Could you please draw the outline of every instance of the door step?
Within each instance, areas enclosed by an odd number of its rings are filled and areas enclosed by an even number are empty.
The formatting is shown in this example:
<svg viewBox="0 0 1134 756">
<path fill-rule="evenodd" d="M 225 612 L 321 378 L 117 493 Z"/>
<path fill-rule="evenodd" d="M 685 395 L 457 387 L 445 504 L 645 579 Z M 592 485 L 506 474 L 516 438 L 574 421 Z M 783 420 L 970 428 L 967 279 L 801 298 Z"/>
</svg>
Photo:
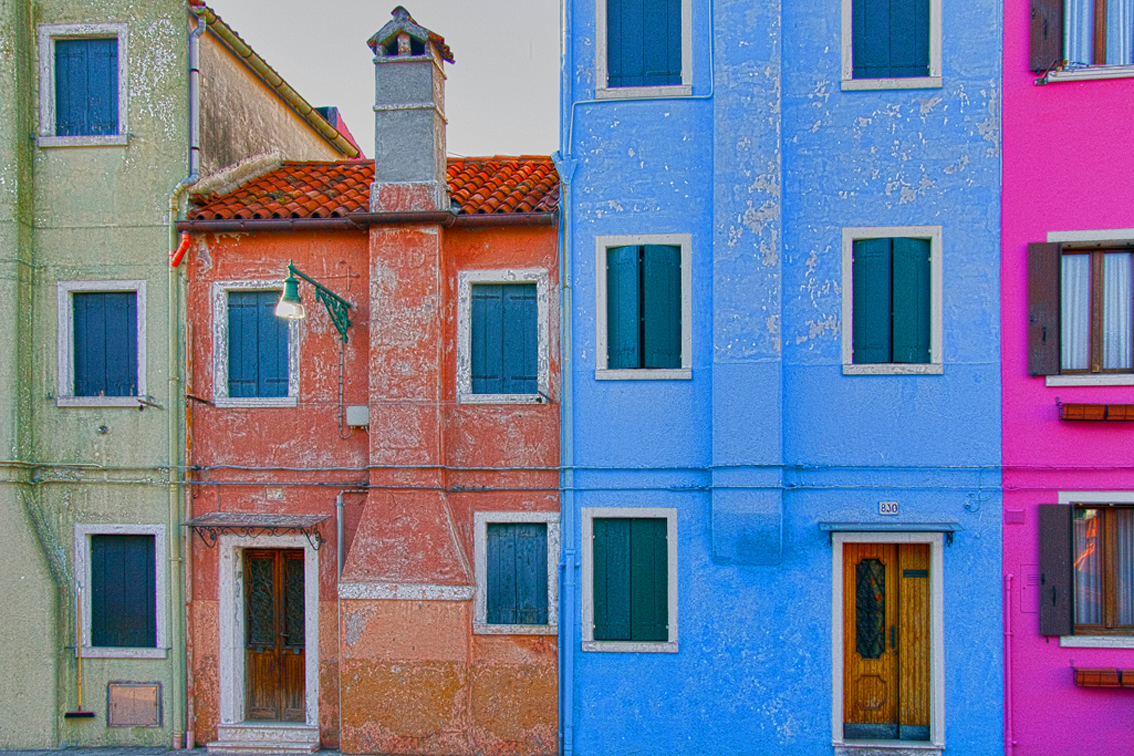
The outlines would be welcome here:
<svg viewBox="0 0 1134 756">
<path fill-rule="evenodd" d="M 244 722 L 236 724 L 218 724 L 217 741 L 207 743 L 206 749 L 209 754 L 308 754 L 318 751 L 320 746 L 318 727 L 301 723 L 279 722 Z"/>
</svg>

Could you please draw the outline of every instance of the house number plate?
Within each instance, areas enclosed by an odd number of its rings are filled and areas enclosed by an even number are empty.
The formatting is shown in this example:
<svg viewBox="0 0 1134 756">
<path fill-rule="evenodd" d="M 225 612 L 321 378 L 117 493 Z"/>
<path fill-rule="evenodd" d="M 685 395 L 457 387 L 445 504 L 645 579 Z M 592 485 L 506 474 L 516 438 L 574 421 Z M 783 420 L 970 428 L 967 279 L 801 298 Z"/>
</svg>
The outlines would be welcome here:
<svg viewBox="0 0 1134 756">
<path fill-rule="evenodd" d="M 879 515 L 899 515 L 899 503 L 896 501 L 879 501 Z"/>
</svg>

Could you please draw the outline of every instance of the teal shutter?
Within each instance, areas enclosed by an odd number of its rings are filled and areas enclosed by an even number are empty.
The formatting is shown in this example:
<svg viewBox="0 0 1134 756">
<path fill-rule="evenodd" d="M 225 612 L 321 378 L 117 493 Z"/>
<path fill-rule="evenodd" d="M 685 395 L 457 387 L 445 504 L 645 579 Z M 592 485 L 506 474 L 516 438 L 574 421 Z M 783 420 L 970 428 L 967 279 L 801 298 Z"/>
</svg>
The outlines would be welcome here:
<svg viewBox="0 0 1134 756">
<path fill-rule="evenodd" d="M 279 291 L 229 291 L 228 296 L 228 360 L 229 366 L 228 395 L 235 398 L 267 398 L 288 396 L 288 328 L 286 320 L 275 316 L 274 309 L 279 297 Z"/>
<path fill-rule="evenodd" d="M 853 0 L 852 15 L 852 78 L 887 78 L 920 77 L 929 75 L 929 0 Z"/>
<path fill-rule="evenodd" d="M 546 625 L 548 621 L 548 574 L 547 527 L 545 523 L 517 523 L 512 526 L 516 536 L 516 612 L 518 624 Z"/>
<path fill-rule="evenodd" d="M 894 238 L 893 242 L 892 335 L 892 362 L 897 363 L 929 363 L 931 358 L 930 351 L 931 292 L 930 285 L 930 239 Z"/>
<path fill-rule="evenodd" d="M 91 645 L 98 647 L 154 647 L 156 643 L 155 581 L 154 540 L 153 535 L 92 535 L 90 542 L 91 570 L 90 596 L 91 600 Z"/>
<path fill-rule="evenodd" d="M 116 38 L 96 39 L 55 40 L 56 135 L 63 136 L 117 134 L 118 130 L 118 59 Z"/>
<path fill-rule="evenodd" d="M 502 394 L 535 394 L 538 390 L 538 309 L 536 284 L 510 284 L 503 287 L 502 344 L 502 373 L 503 379 Z"/>
<path fill-rule="evenodd" d="M 471 381 L 473 394 L 503 394 L 503 360 L 501 335 L 503 331 L 503 287 L 499 285 L 479 285 L 472 286 L 471 305 Z"/>
<path fill-rule="evenodd" d="M 595 518 L 593 522 L 593 574 L 594 640 L 631 640 L 631 569 L 630 518 Z"/>
<path fill-rule="evenodd" d="M 853 362 L 857 364 L 886 363 L 891 362 L 891 239 L 867 239 L 854 241 L 852 266 L 853 290 L 852 314 L 853 324 Z"/>
<path fill-rule="evenodd" d="M 137 348 L 137 297 L 135 292 L 77 292 L 72 294 L 73 322 L 74 396 L 136 396 L 138 367 Z"/>
<path fill-rule="evenodd" d="M 636 641 L 668 641 L 668 584 L 667 523 L 664 518 L 636 518 L 630 520 L 631 584 L 631 638 Z"/>
<path fill-rule="evenodd" d="M 681 84 L 681 0 L 607 0 L 607 49 L 608 87 L 655 86 Z"/>
<path fill-rule="evenodd" d="M 638 368 L 642 366 L 640 333 L 641 323 L 640 264 L 641 246 L 628 246 L 607 249 L 607 309 L 608 369 Z"/>
<path fill-rule="evenodd" d="M 643 332 L 643 368 L 681 368 L 681 249 L 676 246 L 649 245 L 644 247 L 642 262 Z"/>
</svg>

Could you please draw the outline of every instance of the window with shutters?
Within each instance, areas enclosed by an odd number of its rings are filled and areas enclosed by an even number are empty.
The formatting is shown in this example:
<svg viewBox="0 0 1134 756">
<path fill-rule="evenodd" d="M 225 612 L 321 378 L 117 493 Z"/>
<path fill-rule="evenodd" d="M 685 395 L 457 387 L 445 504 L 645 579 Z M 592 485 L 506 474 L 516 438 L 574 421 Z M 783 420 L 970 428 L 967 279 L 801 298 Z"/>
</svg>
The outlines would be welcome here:
<svg viewBox="0 0 1134 756">
<path fill-rule="evenodd" d="M 138 398 L 146 396 L 145 369 L 145 282 L 138 280 L 124 281 L 61 281 L 57 283 L 58 332 L 57 393 L 57 406 L 116 406 L 139 407 Z"/>
<path fill-rule="evenodd" d="M 1134 636 L 1134 495 L 1118 493 L 1069 493 L 1060 493 L 1061 504 L 1039 504 L 1040 556 L 1040 583 L 1038 592 L 1041 634 L 1064 636 Z M 1084 645 L 1069 641 L 1063 645 Z"/>
<path fill-rule="evenodd" d="M 164 569 L 165 529 L 159 525 L 75 525 L 76 574 L 80 583 L 79 599 L 82 603 L 83 656 L 109 658 L 165 658 L 165 573 Z"/>
<path fill-rule="evenodd" d="M 551 294 L 547 270 L 542 269 L 460 271 L 458 275 L 457 396 L 460 403 L 550 403 L 549 368 L 549 318 Z"/>
<path fill-rule="evenodd" d="M 1049 242 L 1029 244 L 1029 367 L 1031 374 L 1048 376 L 1049 385 L 1134 382 L 1134 247 L 1113 242 Z"/>
<path fill-rule="evenodd" d="M 941 49 L 941 0 L 842 0 L 842 90 L 934 88 L 942 86 Z"/>
<path fill-rule="evenodd" d="M 38 143 L 42 147 L 96 145 L 125 145 L 127 138 L 126 120 L 127 100 L 127 56 L 128 40 L 126 23 L 93 23 L 89 24 L 43 25 L 39 27 L 40 126 Z"/>
<path fill-rule="evenodd" d="M 1116 78 L 1134 76 L 1134 0 L 1031 0 L 1031 44 L 1030 69 L 1044 76 L 1036 82 L 1083 79 Z"/>
<path fill-rule="evenodd" d="M 941 306 L 941 228 L 937 226 L 905 227 L 847 228 L 843 231 L 843 374 L 939 374 L 943 372 Z"/>
<path fill-rule="evenodd" d="M 691 0 L 596 0 L 596 97 L 602 99 L 690 95 L 691 91 Z"/>
<path fill-rule="evenodd" d="M 687 235 L 600 236 L 596 240 L 596 379 L 687 379 L 691 377 L 691 237 Z"/>
<path fill-rule="evenodd" d="M 676 508 L 613 508 L 583 508 L 582 536 L 583 540 L 583 649 L 589 651 L 678 652 L 677 613 L 677 551 Z"/>
<path fill-rule="evenodd" d="M 213 282 L 212 289 L 214 368 L 213 400 L 217 407 L 255 407 L 296 406 L 298 397 L 298 333 L 300 321 L 278 318 L 274 311 L 280 297 L 279 280 Z"/>
<path fill-rule="evenodd" d="M 482 634 L 556 634 L 558 622 L 557 609 L 558 593 L 559 513 L 524 511 L 520 512 L 475 512 L 474 517 L 474 546 L 476 570 L 476 593 L 474 611 L 474 632 Z"/>
</svg>

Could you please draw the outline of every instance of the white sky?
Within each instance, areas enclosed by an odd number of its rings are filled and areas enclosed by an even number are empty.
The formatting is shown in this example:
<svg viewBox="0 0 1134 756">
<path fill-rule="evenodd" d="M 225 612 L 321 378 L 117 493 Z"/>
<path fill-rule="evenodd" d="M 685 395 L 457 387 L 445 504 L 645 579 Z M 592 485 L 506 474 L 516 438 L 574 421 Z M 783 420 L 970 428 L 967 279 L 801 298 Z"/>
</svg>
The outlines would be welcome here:
<svg viewBox="0 0 1134 756">
<path fill-rule="evenodd" d="M 314 107 L 335 105 L 368 158 L 374 155 L 373 137 L 374 65 L 366 41 L 391 19 L 392 9 L 402 3 L 417 23 L 441 35 L 453 51 L 456 64 L 445 64 L 446 82 L 447 147 L 450 155 L 472 156 L 489 155 L 549 154 L 557 148 L 559 45 L 559 0 L 321 0 L 209 0 L 209 6 Z"/>
</svg>

